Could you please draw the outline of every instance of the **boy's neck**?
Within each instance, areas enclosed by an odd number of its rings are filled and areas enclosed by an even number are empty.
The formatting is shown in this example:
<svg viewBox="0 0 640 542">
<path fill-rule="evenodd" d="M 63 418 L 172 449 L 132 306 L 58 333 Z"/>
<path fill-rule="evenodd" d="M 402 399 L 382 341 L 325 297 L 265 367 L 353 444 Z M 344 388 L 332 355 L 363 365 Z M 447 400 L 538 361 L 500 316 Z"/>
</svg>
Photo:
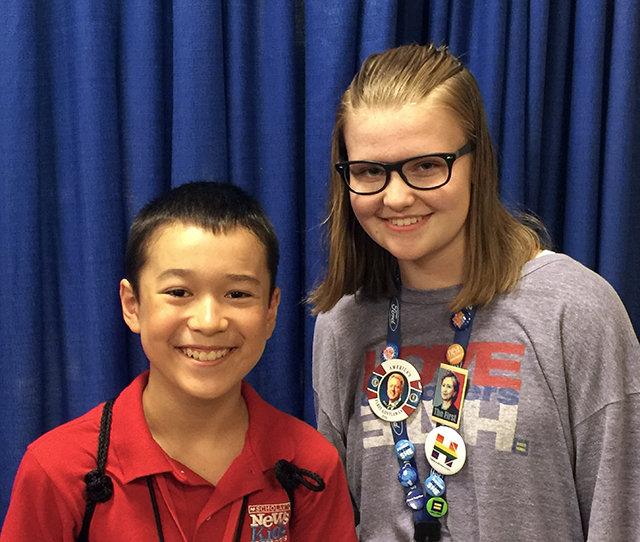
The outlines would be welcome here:
<svg viewBox="0 0 640 542">
<path fill-rule="evenodd" d="M 242 452 L 249 423 L 249 417 L 246 403 L 240 392 L 241 383 L 223 397 L 207 401 L 195 399 L 187 396 L 175 396 L 151 379 L 144 391 L 142 398 L 144 415 L 154 440 L 170 456 L 215 485 L 236 457 Z"/>
</svg>

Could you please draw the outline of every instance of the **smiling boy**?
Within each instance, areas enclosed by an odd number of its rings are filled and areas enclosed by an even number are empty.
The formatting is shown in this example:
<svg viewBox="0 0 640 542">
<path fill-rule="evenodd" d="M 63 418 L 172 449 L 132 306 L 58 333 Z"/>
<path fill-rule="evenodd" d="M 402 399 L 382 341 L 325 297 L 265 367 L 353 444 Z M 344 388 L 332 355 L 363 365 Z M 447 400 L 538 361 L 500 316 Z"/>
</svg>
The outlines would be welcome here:
<svg viewBox="0 0 640 542">
<path fill-rule="evenodd" d="M 335 449 L 311 427 L 271 407 L 242 379 L 257 363 L 274 328 L 281 292 L 275 285 L 278 261 L 278 242 L 272 225 L 257 202 L 233 185 L 202 182 L 183 185 L 145 206 L 132 224 L 126 255 L 126 277 L 119 286 L 124 320 L 132 331 L 138 334 L 151 367 L 110 403 L 50 432 L 29 446 L 19 470 L 0 541 L 185 541 L 236 541 L 309 542 L 324 540 L 356 542 L 354 522 L 343 469 Z M 87 488 L 92 498 L 87 508 L 86 474 Z"/>
</svg>

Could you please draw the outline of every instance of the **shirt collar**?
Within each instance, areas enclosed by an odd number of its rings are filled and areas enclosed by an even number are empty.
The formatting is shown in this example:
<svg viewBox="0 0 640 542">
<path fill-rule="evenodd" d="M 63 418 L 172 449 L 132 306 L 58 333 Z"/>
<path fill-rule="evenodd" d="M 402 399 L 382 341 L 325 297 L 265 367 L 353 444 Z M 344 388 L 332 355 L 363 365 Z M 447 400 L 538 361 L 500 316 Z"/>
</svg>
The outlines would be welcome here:
<svg viewBox="0 0 640 542">
<path fill-rule="evenodd" d="M 175 470 L 175 465 L 152 437 L 142 409 L 142 393 L 148 382 L 148 370 L 140 375 L 120 394 L 113 407 L 113 423 L 110 437 L 111 443 L 109 451 L 111 468 L 115 471 L 119 470 L 123 483 L 128 483 L 139 478 L 162 473 L 173 472 L 177 477 L 181 478 Z M 283 459 L 289 461 L 293 460 L 294 449 L 288 434 L 279 431 L 278 421 L 287 416 L 264 401 L 248 383 L 243 380 L 241 390 L 247 405 L 249 416 L 249 427 L 242 452 L 230 466 L 229 471 L 243 471 L 254 476 L 246 476 L 247 481 L 251 479 L 256 480 L 255 474 L 273 469 L 278 460 Z M 128 420 L 126 424 L 117 422 L 124 419 Z"/>
</svg>

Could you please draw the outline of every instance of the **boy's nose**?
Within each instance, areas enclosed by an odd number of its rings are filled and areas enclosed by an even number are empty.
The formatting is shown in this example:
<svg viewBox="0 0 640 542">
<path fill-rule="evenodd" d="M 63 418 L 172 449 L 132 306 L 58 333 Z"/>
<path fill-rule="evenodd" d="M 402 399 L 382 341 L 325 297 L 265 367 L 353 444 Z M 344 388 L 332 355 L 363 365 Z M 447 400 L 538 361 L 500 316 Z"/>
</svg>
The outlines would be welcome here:
<svg viewBox="0 0 640 542">
<path fill-rule="evenodd" d="M 194 304 L 194 310 L 189 320 L 189 325 L 192 330 L 207 334 L 212 334 L 227 329 L 229 322 L 223 312 L 222 308 L 213 298 L 207 297 Z"/>
</svg>

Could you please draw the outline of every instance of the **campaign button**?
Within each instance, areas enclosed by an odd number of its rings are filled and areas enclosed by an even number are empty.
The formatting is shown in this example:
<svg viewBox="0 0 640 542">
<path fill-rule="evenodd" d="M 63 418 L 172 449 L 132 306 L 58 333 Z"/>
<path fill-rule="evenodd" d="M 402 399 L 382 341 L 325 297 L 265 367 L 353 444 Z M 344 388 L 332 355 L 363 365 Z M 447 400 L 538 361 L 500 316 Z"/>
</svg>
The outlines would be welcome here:
<svg viewBox="0 0 640 542">
<path fill-rule="evenodd" d="M 397 346 L 393 343 L 388 343 L 382 352 L 382 361 L 386 361 L 398 358 L 399 350 Z"/>
<path fill-rule="evenodd" d="M 457 365 L 461 364 L 464 358 L 465 354 L 465 350 L 460 344 L 454 343 L 448 349 L 446 355 L 447 361 L 452 365 Z"/>
<path fill-rule="evenodd" d="M 430 515 L 434 517 L 440 517 L 444 516 L 447 512 L 448 507 L 447 503 L 443 498 L 439 497 L 433 497 L 427 501 L 426 508 Z"/>
<path fill-rule="evenodd" d="M 466 460 L 466 448 L 461 436 L 452 427 L 442 426 L 438 426 L 431 431 L 427 436 L 425 443 L 425 454 L 428 461 L 431 466 L 436 472 L 446 475 L 451 475 L 457 473 L 462 467 Z"/>
<path fill-rule="evenodd" d="M 398 479 L 401 484 L 406 487 L 411 487 L 417 485 L 418 481 L 418 473 L 414 467 L 413 467 L 408 463 L 402 466 L 398 474 Z"/>
<path fill-rule="evenodd" d="M 421 510 L 425 508 L 426 502 L 426 498 L 422 491 L 418 488 L 408 490 L 406 497 L 406 503 L 411 509 L 416 510 Z"/>
<path fill-rule="evenodd" d="M 415 447 L 409 440 L 403 439 L 398 441 L 395 445 L 395 452 L 398 458 L 404 461 L 409 460 L 414 457 L 415 453 Z"/>
<path fill-rule="evenodd" d="M 472 311 L 470 307 L 465 307 L 451 317 L 451 323 L 454 329 L 460 330 L 464 330 L 468 328 L 472 321 Z"/>
<path fill-rule="evenodd" d="M 367 388 L 367 396 L 372 412 L 385 421 L 394 422 L 400 422 L 408 418 L 416 409 L 420 403 L 422 395 L 422 387 L 420 373 L 411 363 L 400 359 L 392 359 L 383 362 L 372 371 Z"/>
<path fill-rule="evenodd" d="M 439 476 L 434 474 L 428 477 L 425 481 L 425 491 L 429 496 L 439 497 L 443 495 L 445 491 L 445 483 L 443 479 Z"/>
</svg>

